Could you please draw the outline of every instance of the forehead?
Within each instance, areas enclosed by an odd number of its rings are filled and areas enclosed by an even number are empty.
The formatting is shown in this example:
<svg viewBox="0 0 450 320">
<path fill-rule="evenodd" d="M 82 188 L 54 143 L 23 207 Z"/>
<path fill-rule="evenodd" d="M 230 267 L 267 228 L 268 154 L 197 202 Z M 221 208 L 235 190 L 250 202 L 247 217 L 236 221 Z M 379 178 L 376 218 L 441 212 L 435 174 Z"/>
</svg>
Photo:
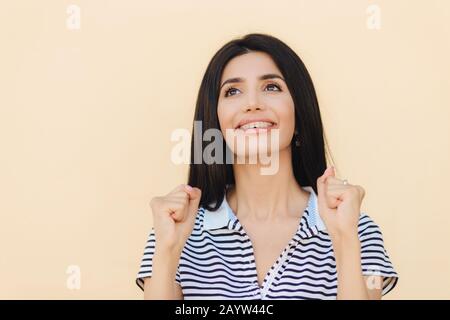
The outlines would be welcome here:
<svg viewBox="0 0 450 320">
<path fill-rule="evenodd" d="M 245 54 L 238 56 L 229 61 L 224 69 L 221 80 L 223 81 L 229 78 L 238 77 L 247 78 L 258 77 L 264 74 L 273 73 L 281 75 L 281 73 L 274 62 L 269 54 L 262 52 L 250 52 Z"/>
</svg>

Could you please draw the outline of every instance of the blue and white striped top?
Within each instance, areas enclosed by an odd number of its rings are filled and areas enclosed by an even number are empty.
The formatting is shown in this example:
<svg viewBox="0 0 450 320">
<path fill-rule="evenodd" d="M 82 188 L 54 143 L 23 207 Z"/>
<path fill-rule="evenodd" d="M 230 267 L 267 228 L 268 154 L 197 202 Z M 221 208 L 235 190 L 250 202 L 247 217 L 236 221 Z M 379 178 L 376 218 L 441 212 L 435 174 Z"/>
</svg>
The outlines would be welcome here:
<svg viewBox="0 0 450 320">
<path fill-rule="evenodd" d="M 337 272 L 332 243 L 317 209 L 317 196 L 312 188 L 308 186 L 302 188 L 310 192 L 308 204 L 304 211 L 296 233 L 265 276 L 262 286 L 258 283 L 255 260 L 251 241 L 225 198 L 217 211 L 210 211 L 200 206 L 196 219 L 194 228 L 183 249 L 180 259 L 175 280 L 181 287 L 185 299 L 337 299 Z M 361 244 L 362 275 L 378 275 L 383 277 L 383 295 L 393 289 L 397 282 L 398 276 L 384 247 L 382 234 L 376 223 L 366 214 L 362 213 L 359 220 L 358 231 Z M 150 233 L 136 280 L 137 285 L 143 290 L 143 278 L 152 276 L 152 259 L 155 247 L 154 228 Z"/>
</svg>

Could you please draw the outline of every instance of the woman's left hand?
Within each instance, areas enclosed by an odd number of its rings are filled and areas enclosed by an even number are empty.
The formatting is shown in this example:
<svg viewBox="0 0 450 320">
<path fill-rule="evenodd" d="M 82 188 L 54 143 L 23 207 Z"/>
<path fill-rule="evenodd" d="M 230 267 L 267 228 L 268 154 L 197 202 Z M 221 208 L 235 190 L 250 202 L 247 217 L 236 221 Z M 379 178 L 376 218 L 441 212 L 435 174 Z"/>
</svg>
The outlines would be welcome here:
<svg viewBox="0 0 450 320">
<path fill-rule="evenodd" d="M 325 170 L 323 175 L 317 179 L 318 201 L 319 213 L 326 227 L 331 239 L 350 238 L 358 235 L 358 226 L 361 204 L 366 192 L 361 186 L 348 184 L 344 184 L 343 180 L 336 179 L 334 167 L 330 167 Z"/>
</svg>

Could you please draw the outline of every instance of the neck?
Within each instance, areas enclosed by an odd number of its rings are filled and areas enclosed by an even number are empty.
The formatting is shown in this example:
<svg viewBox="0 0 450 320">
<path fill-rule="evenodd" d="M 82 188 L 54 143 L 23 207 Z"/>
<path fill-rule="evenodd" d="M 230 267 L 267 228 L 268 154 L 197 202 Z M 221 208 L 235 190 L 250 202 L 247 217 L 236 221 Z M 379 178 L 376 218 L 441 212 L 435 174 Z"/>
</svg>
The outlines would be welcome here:
<svg viewBox="0 0 450 320">
<path fill-rule="evenodd" d="M 302 189 L 296 180 L 293 171 L 291 155 L 291 149 L 287 148 L 279 152 L 279 169 L 275 174 L 269 175 L 261 175 L 262 164 L 234 164 L 233 169 L 235 180 L 235 186 L 228 191 L 227 200 L 231 208 L 240 220 L 246 220 L 264 222 L 274 222 L 289 216 L 301 216 L 309 198 L 309 192 Z"/>
</svg>

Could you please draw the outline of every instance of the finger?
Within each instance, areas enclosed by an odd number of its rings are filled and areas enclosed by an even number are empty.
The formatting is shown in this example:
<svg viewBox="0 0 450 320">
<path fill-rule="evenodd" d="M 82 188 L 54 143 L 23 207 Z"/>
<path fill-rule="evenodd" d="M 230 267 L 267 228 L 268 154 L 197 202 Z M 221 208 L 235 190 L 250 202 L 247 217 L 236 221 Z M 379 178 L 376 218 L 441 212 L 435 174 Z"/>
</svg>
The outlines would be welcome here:
<svg viewBox="0 0 450 320">
<path fill-rule="evenodd" d="M 360 192 L 360 196 L 361 200 L 365 197 L 365 189 L 362 187 L 358 185 L 356 186 Z"/>
<path fill-rule="evenodd" d="M 343 182 L 343 180 L 337 178 L 332 176 L 329 176 L 326 180 L 327 184 L 330 185 L 344 185 Z"/>
<path fill-rule="evenodd" d="M 336 190 L 340 190 L 344 191 L 354 187 L 353 185 L 334 184 L 330 184 L 329 186 L 328 184 L 326 189 L 327 191 Z"/>
<path fill-rule="evenodd" d="M 189 196 L 189 200 L 188 215 L 187 219 L 191 222 L 195 221 L 194 220 L 197 215 L 198 209 L 202 196 L 202 192 L 199 188 L 188 186 L 187 187 Z"/>
<path fill-rule="evenodd" d="M 181 184 L 177 186 L 166 195 L 167 196 L 171 195 L 176 194 L 181 191 L 185 190 L 185 186 L 186 186 L 185 184 Z"/>
<path fill-rule="evenodd" d="M 184 212 L 186 207 L 186 203 L 182 201 L 178 201 L 170 200 L 166 199 L 164 204 L 166 208 L 166 212 L 172 217 L 174 221 L 179 222 L 183 220 Z"/>
<path fill-rule="evenodd" d="M 362 201 L 365 195 L 365 189 L 359 185 L 353 185 L 352 187 L 352 191 L 355 195 L 356 196 Z"/>
<path fill-rule="evenodd" d="M 327 196 L 327 198 L 333 199 L 330 201 L 336 202 L 334 203 L 342 201 L 346 192 L 348 192 L 348 188 L 347 187 L 343 187 L 335 186 L 336 187 L 331 187 L 326 190 Z"/>
<path fill-rule="evenodd" d="M 328 167 L 324 172 L 322 176 L 317 179 L 317 183 L 318 197 L 325 199 L 326 197 L 326 181 L 328 177 L 333 175 L 334 173 L 333 167 Z"/>
<path fill-rule="evenodd" d="M 327 195 L 330 196 L 337 198 L 342 201 L 346 200 L 348 198 L 357 197 L 361 200 L 362 200 L 365 194 L 364 190 L 361 186 L 357 185 L 335 185 L 331 186 L 328 186 L 327 191 Z"/>
<path fill-rule="evenodd" d="M 334 186 L 328 186 L 325 191 L 326 196 L 325 198 L 327 206 L 332 209 L 336 209 L 341 202 L 342 202 L 340 198 L 341 193 L 345 191 L 339 186 L 332 187 Z"/>
<path fill-rule="evenodd" d="M 336 209 L 339 205 L 341 202 L 342 201 L 338 198 L 332 196 L 328 196 L 326 199 L 327 207 L 331 209 Z"/>
<path fill-rule="evenodd" d="M 193 214 L 197 213 L 199 205 L 201 198 L 202 193 L 200 189 L 196 187 L 192 187 L 188 185 L 187 184 L 186 188 L 188 192 L 189 198 L 189 213 L 193 215 Z"/>
<path fill-rule="evenodd" d="M 189 199 L 189 195 L 187 191 L 185 190 L 180 190 L 182 191 L 178 191 L 175 193 L 171 194 L 165 197 L 168 199 L 175 199 L 184 200 L 188 201 Z"/>
</svg>

